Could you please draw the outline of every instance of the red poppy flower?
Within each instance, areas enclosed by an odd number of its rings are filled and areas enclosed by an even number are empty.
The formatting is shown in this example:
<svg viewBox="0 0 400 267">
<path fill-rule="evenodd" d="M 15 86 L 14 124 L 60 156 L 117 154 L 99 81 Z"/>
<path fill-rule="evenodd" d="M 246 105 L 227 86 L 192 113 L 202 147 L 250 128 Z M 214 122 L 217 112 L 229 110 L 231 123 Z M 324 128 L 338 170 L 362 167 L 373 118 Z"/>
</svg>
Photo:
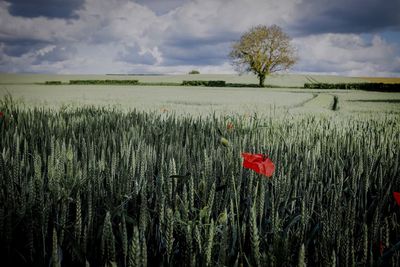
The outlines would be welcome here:
<svg viewBox="0 0 400 267">
<path fill-rule="evenodd" d="M 227 122 L 227 130 L 232 130 L 234 127 L 233 123 L 229 122 L 228 124 Z"/>
<path fill-rule="evenodd" d="M 400 192 L 393 192 L 393 195 L 398 205 L 399 207 L 400 205 Z"/>
<path fill-rule="evenodd" d="M 1 119 L 4 115 L 4 113 L 2 112 L 0 112 L 0 117 Z"/>
<path fill-rule="evenodd" d="M 260 174 L 264 175 L 268 177 L 271 177 L 274 172 L 275 168 L 275 166 L 273 162 L 268 157 L 264 157 L 264 156 L 265 155 L 261 154 L 242 153 L 242 157 L 244 158 L 243 165 L 244 168 L 252 169 L 254 171 Z"/>
</svg>

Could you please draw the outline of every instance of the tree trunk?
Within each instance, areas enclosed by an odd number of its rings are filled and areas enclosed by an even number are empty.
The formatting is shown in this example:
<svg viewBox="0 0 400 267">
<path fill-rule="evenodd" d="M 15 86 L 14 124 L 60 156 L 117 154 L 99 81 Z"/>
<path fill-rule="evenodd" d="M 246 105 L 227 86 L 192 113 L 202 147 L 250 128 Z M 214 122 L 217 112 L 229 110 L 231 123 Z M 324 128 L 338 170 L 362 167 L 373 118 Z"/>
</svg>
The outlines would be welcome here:
<svg viewBox="0 0 400 267">
<path fill-rule="evenodd" d="M 264 83 L 266 76 L 261 74 L 258 75 L 259 79 L 259 87 L 264 87 Z"/>
</svg>

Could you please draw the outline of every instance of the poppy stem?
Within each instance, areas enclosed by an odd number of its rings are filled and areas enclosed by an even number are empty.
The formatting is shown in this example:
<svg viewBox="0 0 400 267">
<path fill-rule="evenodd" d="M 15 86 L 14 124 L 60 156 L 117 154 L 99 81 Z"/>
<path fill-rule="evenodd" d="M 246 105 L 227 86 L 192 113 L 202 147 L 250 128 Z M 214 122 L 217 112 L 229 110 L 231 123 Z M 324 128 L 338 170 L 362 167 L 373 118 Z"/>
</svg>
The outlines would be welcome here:
<svg viewBox="0 0 400 267">
<path fill-rule="evenodd" d="M 238 196 L 237 192 L 235 179 L 232 179 L 234 192 L 235 198 L 236 212 L 237 216 L 236 214 L 237 228 L 239 232 L 241 228 L 240 227 L 239 213 Z M 243 261 L 243 255 L 242 242 L 240 237 L 239 239 L 239 243 L 240 259 L 241 264 Z"/>
</svg>

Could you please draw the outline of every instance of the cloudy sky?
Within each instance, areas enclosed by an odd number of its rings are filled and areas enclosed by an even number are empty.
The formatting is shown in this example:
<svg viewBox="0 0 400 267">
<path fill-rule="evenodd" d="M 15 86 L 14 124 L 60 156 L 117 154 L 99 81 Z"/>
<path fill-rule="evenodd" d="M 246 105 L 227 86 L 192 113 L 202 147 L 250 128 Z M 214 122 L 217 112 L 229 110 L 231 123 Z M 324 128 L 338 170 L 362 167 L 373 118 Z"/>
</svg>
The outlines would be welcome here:
<svg viewBox="0 0 400 267">
<path fill-rule="evenodd" d="M 192 69 L 197 69 L 204 73 L 234 73 L 227 56 L 233 42 L 252 26 L 263 24 L 267 25 L 276 24 L 280 26 L 292 37 L 300 59 L 298 63 L 291 71 L 295 72 L 336 74 L 354 76 L 400 76 L 400 0 L 394 0 L 128 0 L 0 0 L 0 72 L 57 73 L 75 73 L 79 74 L 104 73 L 186 73 Z"/>
</svg>

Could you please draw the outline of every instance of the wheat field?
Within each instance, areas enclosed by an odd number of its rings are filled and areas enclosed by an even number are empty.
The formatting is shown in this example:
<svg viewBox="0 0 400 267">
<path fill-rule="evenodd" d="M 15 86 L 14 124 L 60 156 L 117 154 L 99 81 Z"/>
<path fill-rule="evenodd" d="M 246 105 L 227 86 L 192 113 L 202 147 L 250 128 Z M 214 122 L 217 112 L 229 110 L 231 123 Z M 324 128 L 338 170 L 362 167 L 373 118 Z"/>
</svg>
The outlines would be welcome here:
<svg viewBox="0 0 400 267">
<path fill-rule="evenodd" d="M 101 107 L 77 107 L 55 110 L 44 107 L 23 107 L 6 97 L 0 104 L 4 116 L 0 130 L 0 174 L 1 178 L 0 207 L 1 258 L 5 265 L 44 266 L 261 266 L 350 266 L 363 265 L 398 266 L 400 262 L 400 208 L 393 199 L 392 192 L 400 190 L 400 122 L 398 114 L 357 114 L 337 116 L 330 114 L 305 114 L 293 117 L 282 116 L 266 117 L 256 114 L 228 116 L 180 117 L 174 114 L 138 111 L 121 112 L 117 109 Z M 242 167 L 241 152 L 266 153 L 276 165 L 275 173 L 270 179 Z M 226 146 L 220 142 L 222 135 L 228 142 Z"/>
</svg>

